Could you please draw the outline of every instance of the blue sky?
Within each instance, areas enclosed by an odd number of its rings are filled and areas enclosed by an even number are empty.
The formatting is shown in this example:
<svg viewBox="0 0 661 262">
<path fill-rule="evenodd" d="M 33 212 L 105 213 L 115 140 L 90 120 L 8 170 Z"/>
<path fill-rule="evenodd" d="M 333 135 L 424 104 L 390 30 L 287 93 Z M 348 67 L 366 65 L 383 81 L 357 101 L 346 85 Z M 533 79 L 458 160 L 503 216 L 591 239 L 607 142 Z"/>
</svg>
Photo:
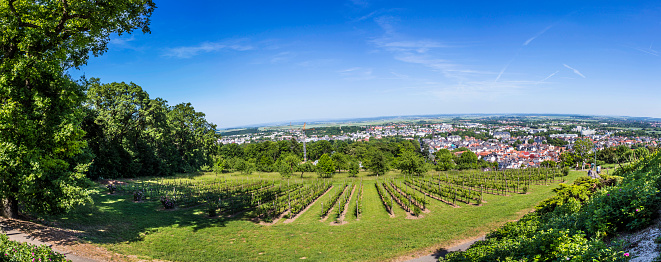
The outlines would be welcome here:
<svg viewBox="0 0 661 262">
<path fill-rule="evenodd" d="M 559 113 L 661 117 L 661 56 L 661 4 L 654 1 L 526 1 L 398 1 L 351 0 L 343 1 L 156 1 L 157 9 L 152 17 L 151 34 L 138 33 L 112 37 L 107 54 L 92 59 L 73 76 L 100 77 L 102 82 L 133 82 L 143 87 L 151 96 L 164 98 L 172 105 L 188 101 L 221 128 L 271 122 L 421 114 L 485 113 Z"/>
</svg>

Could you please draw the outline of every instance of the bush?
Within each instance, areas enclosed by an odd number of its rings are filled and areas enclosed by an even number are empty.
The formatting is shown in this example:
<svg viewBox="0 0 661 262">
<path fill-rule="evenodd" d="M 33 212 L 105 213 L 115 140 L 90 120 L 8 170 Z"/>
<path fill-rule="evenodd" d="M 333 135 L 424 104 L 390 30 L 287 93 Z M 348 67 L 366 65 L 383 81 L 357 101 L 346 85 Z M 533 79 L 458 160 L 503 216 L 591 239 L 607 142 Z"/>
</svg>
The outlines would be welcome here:
<svg viewBox="0 0 661 262">
<path fill-rule="evenodd" d="M 160 201 L 165 209 L 173 209 L 175 206 L 175 200 L 166 196 L 161 196 Z"/>
<path fill-rule="evenodd" d="M 111 184 L 110 184 L 106 186 L 108 189 L 110 194 L 114 194 L 114 193 L 116 190 L 116 186 L 115 186 Z"/>
<path fill-rule="evenodd" d="M 67 261 L 63 255 L 53 251 L 50 247 L 43 245 L 38 246 L 25 243 L 21 243 L 14 241 L 10 241 L 8 237 L 4 234 L 0 234 L 0 262 L 11 262 L 34 261 L 53 261 L 58 262 L 63 261 Z"/>
<path fill-rule="evenodd" d="M 141 191 L 135 191 L 133 195 L 134 201 L 142 201 L 144 197 L 144 193 Z"/>
<path fill-rule="evenodd" d="M 661 156 L 654 155 L 629 166 L 616 173 L 622 177 L 602 176 L 601 180 L 584 177 L 578 179 L 571 185 L 562 184 L 554 190 L 557 195 L 542 202 L 538 207 L 536 213 L 527 215 L 517 222 L 510 223 L 487 235 L 486 240 L 477 242 L 466 251 L 447 254 L 445 260 L 450 261 L 558 261 L 562 260 L 579 261 L 627 261 L 632 258 L 624 250 L 625 246 L 622 242 L 607 243 L 605 238 L 619 231 L 629 231 L 638 230 L 650 225 L 661 206 L 661 171 Z"/>
</svg>

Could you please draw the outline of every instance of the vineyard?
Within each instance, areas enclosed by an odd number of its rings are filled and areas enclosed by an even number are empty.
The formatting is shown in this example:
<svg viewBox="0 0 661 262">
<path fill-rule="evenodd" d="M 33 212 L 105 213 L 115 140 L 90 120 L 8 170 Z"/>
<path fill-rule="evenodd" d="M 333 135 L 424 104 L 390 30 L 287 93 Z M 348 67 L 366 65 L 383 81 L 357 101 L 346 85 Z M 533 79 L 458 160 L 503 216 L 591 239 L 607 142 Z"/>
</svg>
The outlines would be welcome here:
<svg viewBox="0 0 661 262">
<path fill-rule="evenodd" d="M 320 179 L 314 174 L 284 179 L 277 173 L 259 173 L 255 174 L 223 173 L 182 174 L 175 177 L 108 180 L 94 193 L 94 205 L 83 207 L 53 221 L 68 229 L 85 231 L 91 241 L 106 244 L 121 253 L 170 261 L 282 261 L 306 259 L 310 261 L 384 261 L 415 252 L 429 252 L 428 247 L 448 244 L 457 239 L 472 238 L 508 221 L 515 220 L 540 202 L 555 194 L 552 190 L 562 181 L 571 182 L 586 172 L 572 171 L 567 174 L 556 169 L 525 169 L 509 171 L 493 171 L 431 172 L 423 176 L 404 175 L 396 171 L 377 176 L 361 172 L 356 178 L 342 172 L 333 178 Z"/>
<path fill-rule="evenodd" d="M 330 179 L 294 180 L 228 179 L 201 180 L 202 181 L 188 179 L 168 180 L 162 179 L 123 183 L 108 188 L 113 192 L 132 195 L 135 202 L 148 201 L 160 201 L 165 209 L 205 206 L 209 217 L 221 216 L 230 218 L 240 215 L 259 222 L 274 223 L 281 219 L 294 219 L 314 203 L 319 202 L 319 221 L 330 220 L 341 224 L 348 212 L 357 218 L 363 214 L 363 180 L 334 180 Z M 403 210 L 409 217 L 420 217 L 421 213 L 428 212 L 427 206 L 432 200 L 451 207 L 476 206 L 486 204 L 483 200 L 485 194 L 501 197 L 506 197 L 515 194 L 527 194 L 531 185 L 545 185 L 563 180 L 566 174 L 557 169 L 545 168 L 532 169 L 480 172 L 473 171 L 440 173 L 426 176 L 409 176 L 377 179 L 373 181 L 380 202 L 384 211 L 394 218 L 396 208 Z"/>
</svg>

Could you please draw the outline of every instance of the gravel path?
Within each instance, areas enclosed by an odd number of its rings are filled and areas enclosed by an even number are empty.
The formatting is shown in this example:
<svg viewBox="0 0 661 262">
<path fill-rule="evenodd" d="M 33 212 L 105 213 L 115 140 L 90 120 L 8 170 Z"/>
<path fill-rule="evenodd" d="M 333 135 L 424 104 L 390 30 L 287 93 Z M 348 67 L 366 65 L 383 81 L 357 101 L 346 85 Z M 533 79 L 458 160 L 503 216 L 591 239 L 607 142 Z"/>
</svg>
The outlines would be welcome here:
<svg viewBox="0 0 661 262">
<path fill-rule="evenodd" d="M 435 262 L 439 260 L 439 258 L 443 257 L 447 254 L 451 252 L 458 251 L 464 251 L 470 247 L 471 245 L 477 241 L 486 239 L 484 235 L 475 239 L 470 240 L 466 242 L 456 245 L 447 249 L 441 249 L 436 252 L 433 254 L 413 259 L 405 261 L 408 262 Z"/>
</svg>

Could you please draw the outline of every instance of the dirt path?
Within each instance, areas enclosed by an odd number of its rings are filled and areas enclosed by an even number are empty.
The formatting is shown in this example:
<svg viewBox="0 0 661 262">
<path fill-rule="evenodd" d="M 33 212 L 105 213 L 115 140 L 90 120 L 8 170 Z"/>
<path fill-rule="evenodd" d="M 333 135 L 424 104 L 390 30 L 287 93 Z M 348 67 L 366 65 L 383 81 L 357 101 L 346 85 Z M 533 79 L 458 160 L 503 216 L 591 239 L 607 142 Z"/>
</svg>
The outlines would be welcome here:
<svg viewBox="0 0 661 262">
<path fill-rule="evenodd" d="M 342 225 L 346 223 L 344 220 L 345 217 L 352 199 L 355 191 L 356 189 L 356 185 L 354 185 L 350 194 L 349 199 L 345 205 L 344 209 L 339 219 L 340 222 L 331 222 L 331 225 Z"/>
<path fill-rule="evenodd" d="M 458 244 L 448 248 L 442 248 L 438 250 L 432 254 L 408 260 L 402 260 L 408 262 L 434 262 L 439 261 L 439 258 L 445 257 L 445 255 L 451 252 L 460 251 L 464 251 L 468 249 L 472 244 L 478 241 L 485 239 L 485 236 L 480 236 L 480 237 L 462 242 Z"/>
<path fill-rule="evenodd" d="M 0 218 L 0 231 L 3 231 L 12 241 L 24 242 L 36 245 L 47 245 L 57 252 L 65 255 L 66 258 L 74 262 L 120 261 L 121 262 L 127 262 L 142 261 L 137 258 L 114 253 L 97 246 L 79 241 L 78 236 L 80 232 L 49 227 L 31 222 L 19 220 Z"/>
<path fill-rule="evenodd" d="M 312 202 L 304 209 L 295 216 L 292 218 L 287 219 L 282 223 L 289 223 L 293 222 L 299 217 L 303 214 L 310 208 L 320 199 L 328 193 L 334 186 L 330 186 L 325 192 Z"/>
</svg>

